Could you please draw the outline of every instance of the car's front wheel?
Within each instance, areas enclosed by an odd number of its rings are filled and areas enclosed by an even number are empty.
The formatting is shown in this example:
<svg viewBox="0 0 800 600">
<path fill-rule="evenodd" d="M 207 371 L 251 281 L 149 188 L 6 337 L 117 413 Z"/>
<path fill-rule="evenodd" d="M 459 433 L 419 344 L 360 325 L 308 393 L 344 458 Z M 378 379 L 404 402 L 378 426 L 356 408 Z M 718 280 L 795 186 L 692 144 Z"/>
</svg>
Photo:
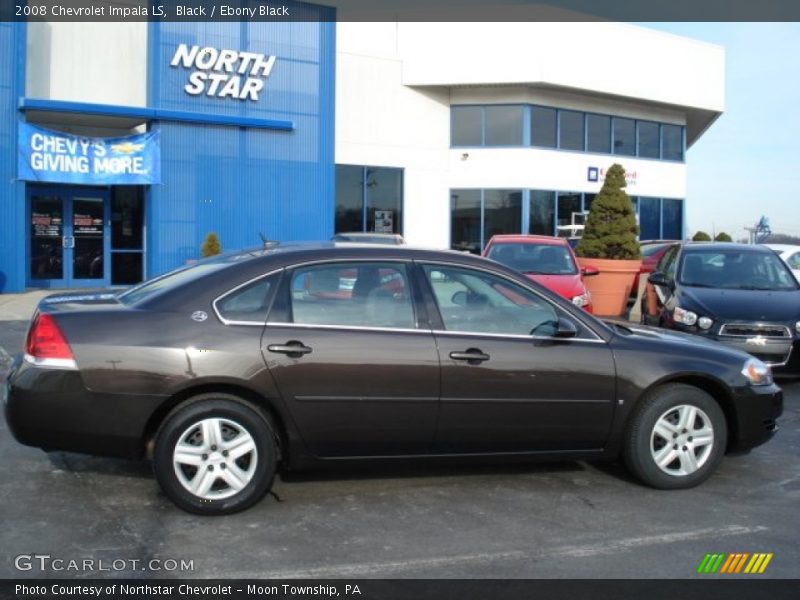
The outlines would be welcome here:
<svg viewBox="0 0 800 600">
<path fill-rule="evenodd" d="M 179 407 L 167 416 L 156 436 L 153 461 L 156 478 L 167 496 L 179 507 L 196 514 L 215 515 L 227 514 L 243 510 L 260 500 L 271 487 L 276 468 L 277 449 L 274 429 L 267 416 L 257 408 L 237 397 L 229 394 L 213 393 L 199 395 Z"/>
<path fill-rule="evenodd" d="M 672 384 L 655 389 L 643 399 L 628 429 L 624 451 L 624 458 L 630 470 L 646 484 L 661 489 L 679 489 L 693 487 L 706 480 L 716 469 L 722 460 L 727 442 L 727 428 L 724 414 L 719 405 L 709 394 L 695 387 L 682 384 Z"/>
</svg>

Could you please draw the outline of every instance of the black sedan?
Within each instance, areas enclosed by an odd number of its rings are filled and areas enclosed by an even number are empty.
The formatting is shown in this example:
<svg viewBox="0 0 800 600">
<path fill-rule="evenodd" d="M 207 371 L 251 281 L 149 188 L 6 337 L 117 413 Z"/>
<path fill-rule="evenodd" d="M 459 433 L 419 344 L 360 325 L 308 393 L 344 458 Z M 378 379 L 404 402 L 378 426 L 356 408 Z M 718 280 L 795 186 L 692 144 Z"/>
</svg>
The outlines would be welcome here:
<svg viewBox="0 0 800 600">
<path fill-rule="evenodd" d="M 749 449 L 771 438 L 782 410 L 782 395 L 767 366 L 752 356 L 689 336 L 603 323 L 518 273 L 492 261 L 465 254 L 394 247 L 323 244 L 275 247 L 210 259 L 147 282 L 120 294 L 54 296 L 43 300 L 33 318 L 24 354 L 16 358 L 6 389 L 5 410 L 10 429 L 20 442 L 42 448 L 135 458 L 152 455 L 156 477 L 168 496 L 182 508 L 196 513 L 223 514 L 249 507 L 269 490 L 276 470 L 354 460 L 493 456 L 498 458 L 623 459 L 641 480 L 660 489 L 686 488 L 702 482 L 717 468 L 726 451 Z"/>
<path fill-rule="evenodd" d="M 800 286 L 789 268 L 775 253 L 765 246 L 723 243 L 685 243 L 675 245 L 666 252 L 649 279 L 648 287 L 642 301 L 642 318 L 645 323 L 696 334 L 748 352 L 774 368 L 778 374 L 800 375 Z"/>
</svg>

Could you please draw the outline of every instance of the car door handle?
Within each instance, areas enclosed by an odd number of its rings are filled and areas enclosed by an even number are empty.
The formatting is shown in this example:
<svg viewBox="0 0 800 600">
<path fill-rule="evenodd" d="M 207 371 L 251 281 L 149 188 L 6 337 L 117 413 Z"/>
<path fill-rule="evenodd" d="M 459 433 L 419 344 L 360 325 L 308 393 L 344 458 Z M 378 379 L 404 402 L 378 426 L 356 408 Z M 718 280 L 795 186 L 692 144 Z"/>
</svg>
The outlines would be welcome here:
<svg viewBox="0 0 800 600">
<path fill-rule="evenodd" d="M 293 358 L 298 358 L 304 355 L 312 352 L 312 348 L 303 345 L 302 342 L 292 340 L 284 344 L 272 344 L 267 346 L 267 351 L 275 353 L 282 353 Z"/>
<path fill-rule="evenodd" d="M 464 351 L 454 351 L 449 354 L 450 358 L 456 360 L 462 360 L 466 361 L 470 364 L 479 364 L 479 363 L 490 359 L 490 355 L 484 353 L 479 349 L 475 348 L 471 348 Z"/>
</svg>

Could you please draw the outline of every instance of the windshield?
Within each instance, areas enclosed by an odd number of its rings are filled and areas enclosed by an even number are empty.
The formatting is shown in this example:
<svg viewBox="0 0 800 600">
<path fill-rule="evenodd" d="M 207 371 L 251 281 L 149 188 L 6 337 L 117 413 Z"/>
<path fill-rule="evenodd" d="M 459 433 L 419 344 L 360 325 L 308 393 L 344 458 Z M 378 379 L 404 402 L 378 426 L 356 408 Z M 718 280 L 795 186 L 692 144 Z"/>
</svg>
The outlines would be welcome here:
<svg viewBox="0 0 800 600">
<path fill-rule="evenodd" d="M 565 246 L 548 244 L 514 243 L 504 243 L 492 244 L 487 256 L 492 259 L 511 268 L 527 274 L 568 275 L 573 275 L 577 273 L 577 269 L 571 253 Z"/>
<path fill-rule="evenodd" d="M 654 255 L 665 247 L 670 245 L 666 243 L 664 244 L 643 244 L 641 247 L 641 252 L 643 257 L 648 257 Z"/>
<path fill-rule="evenodd" d="M 727 250 L 704 249 L 686 251 L 682 259 L 679 276 L 679 283 L 689 286 L 749 290 L 764 290 L 777 291 L 798 289 L 797 281 L 781 259 L 772 252 L 757 252 L 737 249 Z"/>
</svg>

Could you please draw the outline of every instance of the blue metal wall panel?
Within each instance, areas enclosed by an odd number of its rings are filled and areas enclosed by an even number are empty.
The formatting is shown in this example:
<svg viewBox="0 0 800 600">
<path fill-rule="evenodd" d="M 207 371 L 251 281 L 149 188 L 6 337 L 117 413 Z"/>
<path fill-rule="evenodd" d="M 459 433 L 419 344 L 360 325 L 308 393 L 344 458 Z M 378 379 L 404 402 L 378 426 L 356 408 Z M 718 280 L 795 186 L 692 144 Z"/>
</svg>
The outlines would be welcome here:
<svg viewBox="0 0 800 600">
<path fill-rule="evenodd" d="M 334 107 L 335 27 L 332 9 L 298 3 L 298 10 L 309 11 L 330 22 L 160 23 L 150 25 L 149 104 L 154 108 L 251 118 L 291 120 L 294 124 L 292 132 L 163 121 L 150 124 L 161 128 L 162 184 L 151 188 L 147 205 L 147 277 L 155 276 L 197 257 L 202 240 L 210 230 L 219 234 L 224 251 L 260 245 L 259 232 L 280 241 L 327 239 L 332 235 L 334 208 Z M 176 48 L 180 43 L 278 56 L 258 101 L 188 95 L 184 90 L 190 70 L 169 65 Z"/>
<path fill-rule="evenodd" d="M 23 95 L 25 76 L 25 24 L 2 22 L 0 26 L 0 61 L 0 191 L 0 265 L 0 293 L 22 291 L 25 286 L 25 228 L 28 221 L 25 214 L 24 184 L 16 181 L 17 137 L 18 114 L 16 108 L 18 98 Z"/>
</svg>

